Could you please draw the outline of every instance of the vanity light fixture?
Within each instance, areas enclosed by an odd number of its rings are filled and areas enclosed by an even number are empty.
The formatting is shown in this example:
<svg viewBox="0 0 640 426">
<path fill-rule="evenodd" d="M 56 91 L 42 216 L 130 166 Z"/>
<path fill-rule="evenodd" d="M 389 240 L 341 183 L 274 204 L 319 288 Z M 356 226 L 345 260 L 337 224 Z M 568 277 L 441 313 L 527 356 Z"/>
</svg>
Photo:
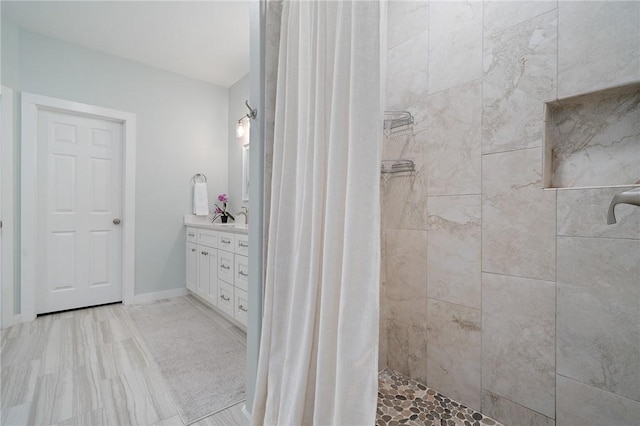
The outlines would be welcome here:
<svg viewBox="0 0 640 426">
<path fill-rule="evenodd" d="M 251 119 L 255 119 L 257 115 L 257 109 L 251 108 L 247 100 L 244 105 L 249 109 L 249 113 L 239 119 L 236 126 L 236 138 L 241 138 L 245 135 L 245 130 L 243 121 L 246 119 L 250 120 Z M 250 125 L 250 121 L 247 121 L 247 130 Z"/>
<path fill-rule="evenodd" d="M 244 116 L 242 119 L 238 120 L 236 127 L 236 136 L 237 138 L 241 138 L 244 136 L 245 132 L 243 121 L 245 118 Z"/>
</svg>

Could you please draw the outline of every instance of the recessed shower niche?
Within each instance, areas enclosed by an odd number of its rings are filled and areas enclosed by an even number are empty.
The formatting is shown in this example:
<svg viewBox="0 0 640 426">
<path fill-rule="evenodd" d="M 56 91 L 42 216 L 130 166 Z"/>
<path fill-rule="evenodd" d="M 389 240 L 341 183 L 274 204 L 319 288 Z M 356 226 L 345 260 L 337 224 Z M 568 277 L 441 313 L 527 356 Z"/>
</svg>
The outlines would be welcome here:
<svg viewBox="0 0 640 426">
<path fill-rule="evenodd" d="M 597 187 L 640 184 L 640 82 L 548 102 L 545 104 L 544 161 L 545 188 Z"/>
</svg>

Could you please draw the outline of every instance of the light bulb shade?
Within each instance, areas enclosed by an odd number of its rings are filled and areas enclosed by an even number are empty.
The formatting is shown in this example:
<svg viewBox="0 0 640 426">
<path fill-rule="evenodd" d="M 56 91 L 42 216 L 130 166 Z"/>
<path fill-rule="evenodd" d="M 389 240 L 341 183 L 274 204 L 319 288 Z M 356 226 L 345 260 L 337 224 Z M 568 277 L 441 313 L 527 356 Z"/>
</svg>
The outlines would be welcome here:
<svg viewBox="0 0 640 426">
<path fill-rule="evenodd" d="M 239 121 L 236 126 L 236 136 L 237 138 L 241 138 L 244 136 L 245 130 L 242 121 Z"/>
</svg>

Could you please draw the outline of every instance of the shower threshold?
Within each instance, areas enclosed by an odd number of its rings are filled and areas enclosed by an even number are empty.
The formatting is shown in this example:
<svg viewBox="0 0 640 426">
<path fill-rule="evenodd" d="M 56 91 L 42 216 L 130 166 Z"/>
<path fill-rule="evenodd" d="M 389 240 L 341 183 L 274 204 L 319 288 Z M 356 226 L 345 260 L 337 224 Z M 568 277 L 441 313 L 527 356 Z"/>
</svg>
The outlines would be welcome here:
<svg viewBox="0 0 640 426">
<path fill-rule="evenodd" d="M 503 426 L 501 423 L 453 400 L 404 375 L 387 368 L 379 372 L 378 403 L 376 421 L 376 426 L 423 425 L 448 426 Z"/>
</svg>

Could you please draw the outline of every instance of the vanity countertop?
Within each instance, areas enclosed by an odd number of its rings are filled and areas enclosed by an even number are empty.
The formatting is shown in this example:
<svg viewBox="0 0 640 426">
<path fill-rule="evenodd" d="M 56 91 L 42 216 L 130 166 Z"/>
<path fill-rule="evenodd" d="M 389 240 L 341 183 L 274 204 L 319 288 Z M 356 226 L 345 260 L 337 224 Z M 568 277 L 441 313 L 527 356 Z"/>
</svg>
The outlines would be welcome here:
<svg viewBox="0 0 640 426">
<path fill-rule="evenodd" d="M 184 219 L 184 225 L 190 227 L 215 230 L 243 234 L 248 234 L 248 226 L 243 223 L 236 223 L 234 222 L 225 224 L 219 223 L 211 223 L 212 216 L 198 216 L 190 214 L 185 214 Z"/>
</svg>

